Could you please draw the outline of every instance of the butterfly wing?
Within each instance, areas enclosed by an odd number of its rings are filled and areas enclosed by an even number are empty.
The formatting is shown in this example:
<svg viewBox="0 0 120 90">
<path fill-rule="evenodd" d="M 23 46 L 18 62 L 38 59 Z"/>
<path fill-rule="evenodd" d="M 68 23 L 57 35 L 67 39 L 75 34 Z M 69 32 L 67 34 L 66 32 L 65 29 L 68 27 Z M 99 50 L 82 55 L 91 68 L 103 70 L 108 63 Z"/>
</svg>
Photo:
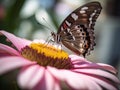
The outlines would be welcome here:
<svg viewBox="0 0 120 90">
<path fill-rule="evenodd" d="M 90 52 L 93 48 L 94 44 L 95 46 L 94 35 L 94 27 L 96 20 L 98 17 L 100 13 L 102 8 L 99 2 L 91 2 L 89 3 L 88 3 L 80 7 L 74 11 L 63 21 L 58 30 L 57 34 L 59 34 L 61 38 L 62 43 L 68 48 L 74 52 L 80 55 L 81 54 L 85 56 L 85 54 Z"/>
</svg>

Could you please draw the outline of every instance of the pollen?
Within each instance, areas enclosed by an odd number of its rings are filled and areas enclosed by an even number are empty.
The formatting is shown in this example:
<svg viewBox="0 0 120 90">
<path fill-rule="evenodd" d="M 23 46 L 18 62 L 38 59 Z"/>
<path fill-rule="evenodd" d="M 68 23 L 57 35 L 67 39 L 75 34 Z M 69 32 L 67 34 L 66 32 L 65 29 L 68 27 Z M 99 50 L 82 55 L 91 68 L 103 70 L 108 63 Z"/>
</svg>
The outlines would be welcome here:
<svg viewBox="0 0 120 90">
<path fill-rule="evenodd" d="M 55 67 L 59 69 L 70 69 L 72 66 L 70 59 L 69 61 L 68 53 L 67 53 L 64 51 L 60 49 L 53 46 L 54 45 L 39 43 L 32 43 L 28 46 L 25 46 L 21 51 L 21 55 L 25 58 L 26 58 L 31 61 L 35 61 L 40 65 L 46 67 L 46 66 L 50 66 Z"/>
</svg>

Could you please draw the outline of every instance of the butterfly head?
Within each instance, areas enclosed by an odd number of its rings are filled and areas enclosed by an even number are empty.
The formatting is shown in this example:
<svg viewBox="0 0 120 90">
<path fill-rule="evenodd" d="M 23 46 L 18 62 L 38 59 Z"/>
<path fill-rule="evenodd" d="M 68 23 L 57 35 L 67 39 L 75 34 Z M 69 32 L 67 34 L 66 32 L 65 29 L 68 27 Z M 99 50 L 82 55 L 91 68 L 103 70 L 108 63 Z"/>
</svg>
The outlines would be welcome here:
<svg viewBox="0 0 120 90">
<path fill-rule="evenodd" d="M 51 36 L 53 36 L 53 38 L 56 36 L 55 32 L 51 32 Z"/>
<path fill-rule="evenodd" d="M 53 37 L 53 41 L 59 44 L 61 40 L 60 41 L 60 36 L 54 32 L 51 32 L 51 36 Z"/>
</svg>

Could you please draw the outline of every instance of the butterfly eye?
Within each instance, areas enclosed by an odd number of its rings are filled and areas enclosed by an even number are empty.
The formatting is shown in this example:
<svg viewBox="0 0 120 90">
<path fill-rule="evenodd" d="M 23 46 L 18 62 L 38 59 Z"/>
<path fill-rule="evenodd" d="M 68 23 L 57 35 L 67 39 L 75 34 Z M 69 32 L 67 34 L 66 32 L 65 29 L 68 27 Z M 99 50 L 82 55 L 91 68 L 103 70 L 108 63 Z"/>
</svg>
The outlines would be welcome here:
<svg viewBox="0 0 120 90">
<path fill-rule="evenodd" d="M 54 37 L 57 35 L 53 32 L 51 32 L 51 35 Z"/>
</svg>

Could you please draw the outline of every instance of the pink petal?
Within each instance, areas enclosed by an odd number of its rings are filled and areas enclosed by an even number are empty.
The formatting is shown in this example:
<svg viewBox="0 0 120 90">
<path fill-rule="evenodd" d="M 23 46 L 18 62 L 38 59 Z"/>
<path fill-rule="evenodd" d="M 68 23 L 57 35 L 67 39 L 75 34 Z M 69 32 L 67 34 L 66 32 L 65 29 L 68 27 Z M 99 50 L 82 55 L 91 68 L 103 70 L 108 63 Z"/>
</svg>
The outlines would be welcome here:
<svg viewBox="0 0 120 90">
<path fill-rule="evenodd" d="M 24 66 L 34 64 L 34 63 L 25 59 L 21 57 L 13 56 L 10 56 L 6 57 L 1 57 L 0 60 L 0 74 L 3 74 L 11 70 Z"/>
<path fill-rule="evenodd" d="M 4 53 L 7 54 L 11 55 L 20 56 L 20 54 L 18 53 L 19 52 L 14 49 L 6 45 L 0 43 L 0 54 Z"/>
<path fill-rule="evenodd" d="M 20 73 L 18 77 L 18 83 L 21 88 L 25 89 L 40 90 L 60 90 L 59 84 L 55 80 L 52 76 L 53 75 L 49 75 L 51 74 L 46 70 L 44 69 L 46 68 L 41 67 L 38 65 L 31 65 L 33 66 L 28 66 L 23 68 Z"/>
<path fill-rule="evenodd" d="M 101 90 L 101 88 L 98 84 L 94 82 L 89 78 L 88 78 L 84 75 L 75 73 L 68 70 L 58 70 L 54 68 L 48 67 L 48 70 L 58 79 L 67 83 L 69 87 L 73 88 L 71 89 L 75 89 L 79 90 L 77 89 L 82 90 Z"/>
<path fill-rule="evenodd" d="M 105 90 L 118 90 L 116 87 L 108 82 L 104 82 L 106 81 L 102 79 L 89 76 L 86 76 L 91 79 L 101 86 L 105 88 L 107 89 Z M 115 83 L 114 82 L 114 84 L 115 84 Z"/>
<path fill-rule="evenodd" d="M 14 35 L 5 31 L 0 31 L 0 33 L 6 36 L 13 44 L 20 52 L 21 48 L 25 47 L 25 46 L 30 44 L 31 42 L 31 41 L 21 38 L 17 37 Z"/>
<path fill-rule="evenodd" d="M 89 61 L 88 62 L 85 58 L 75 55 L 70 55 L 70 59 L 71 59 L 73 66 L 74 64 L 74 68 L 78 69 L 76 68 L 81 69 L 86 69 L 84 68 L 88 69 L 86 68 L 90 69 L 89 68 L 99 69 L 103 69 L 111 72 L 116 74 L 117 72 L 117 70 L 113 67 L 109 65 L 100 63 L 93 63 Z"/>
<path fill-rule="evenodd" d="M 69 55 L 69 57 L 71 60 L 72 61 L 77 61 L 77 60 L 79 61 L 90 62 L 88 61 L 83 57 L 81 57 L 77 55 Z"/>
<path fill-rule="evenodd" d="M 46 69 L 45 76 L 45 80 L 46 78 L 45 82 L 46 90 L 56 90 L 58 88 L 60 90 L 60 88 L 58 82 L 50 73 L 50 71 L 49 73 Z M 45 90 L 45 87 L 43 87 L 43 90 Z"/>
<path fill-rule="evenodd" d="M 43 77 L 41 81 L 34 90 L 60 90 L 60 87 L 58 82 L 46 69 Z"/>
<path fill-rule="evenodd" d="M 114 85 L 113 86 L 111 82 L 108 82 L 108 80 L 106 81 L 107 80 L 103 77 L 98 77 L 100 78 L 95 77 L 85 74 L 72 72 L 68 70 L 56 70 L 58 69 L 48 67 L 48 69 L 54 76 L 60 80 L 66 81 L 71 88 L 78 89 L 83 89 L 87 90 L 85 89 L 89 90 L 101 90 L 100 86 L 101 86 L 107 89 L 108 90 L 117 90 L 117 89 Z M 109 75 L 108 78 L 112 78 L 111 77 L 112 76 L 108 74 L 106 75 Z M 114 80 L 118 80 L 112 83 L 118 82 L 117 81 L 119 80 L 118 79 L 114 79 Z M 112 77 L 113 78 L 116 76 L 114 76 Z M 93 88 L 94 86 L 94 89 Z"/>
<path fill-rule="evenodd" d="M 69 57 L 71 61 L 74 66 L 74 67 L 81 66 L 83 64 L 84 65 L 85 64 L 92 63 L 88 61 L 84 58 L 76 55 L 69 55 Z"/>
<path fill-rule="evenodd" d="M 26 89 L 31 89 L 35 87 L 38 83 L 39 82 L 40 82 L 43 77 L 45 70 L 44 68 L 39 66 L 40 65 L 31 65 L 33 66 L 28 66 L 22 69 L 18 77 L 18 83 L 21 88 Z"/>
<path fill-rule="evenodd" d="M 64 77 L 64 81 L 72 88 L 75 89 L 88 90 L 100 90 L 100 87 L 89 78 L 88 78 L 83 75 L 78 74 L 68 71 L 62 71 L 61 75 L 64 75 L 65 79 Z M 66 76 L 66 77 L 65 78 L 65 76 Z"/>
<path fill-rule="evenodd" d="M 12 56 L 10 54 L 6 53 L 0 53 L 0 57 Z"/>
<path fill-rule="evenodd" d="M 90 76 L 95 75 L 100 76 L 106 78 L 108 78 L 113 81 L 117 83 L 120 83 L 119 79 L 114 75 L 106 71 L 105 71 L 98 69 L 74 69 L 76 70 L 72 70 L 78 72 L 79 73 L 83 73 L 84 74 L 85 73 L 87 75 L 92 75 Z"/>
<path fill-rule="evenodd" d="M 113 67 L 109 65 L 106 64 L 94 63 L 80 62 L 76 62 L 78 63 L 74 63 L 74 69 L 101 69 L 106 70 L 112 73 L 116 74 L 117 72 L 117 70 Z"/>
<path fill-rule="evenodd" d="M 101 63 L 96 63 L 101 67 L 103 68 L 101 69 L 107 70 L 115 74 L 117 73 L 117 71 L 113 66 Z"/>
</svg>

